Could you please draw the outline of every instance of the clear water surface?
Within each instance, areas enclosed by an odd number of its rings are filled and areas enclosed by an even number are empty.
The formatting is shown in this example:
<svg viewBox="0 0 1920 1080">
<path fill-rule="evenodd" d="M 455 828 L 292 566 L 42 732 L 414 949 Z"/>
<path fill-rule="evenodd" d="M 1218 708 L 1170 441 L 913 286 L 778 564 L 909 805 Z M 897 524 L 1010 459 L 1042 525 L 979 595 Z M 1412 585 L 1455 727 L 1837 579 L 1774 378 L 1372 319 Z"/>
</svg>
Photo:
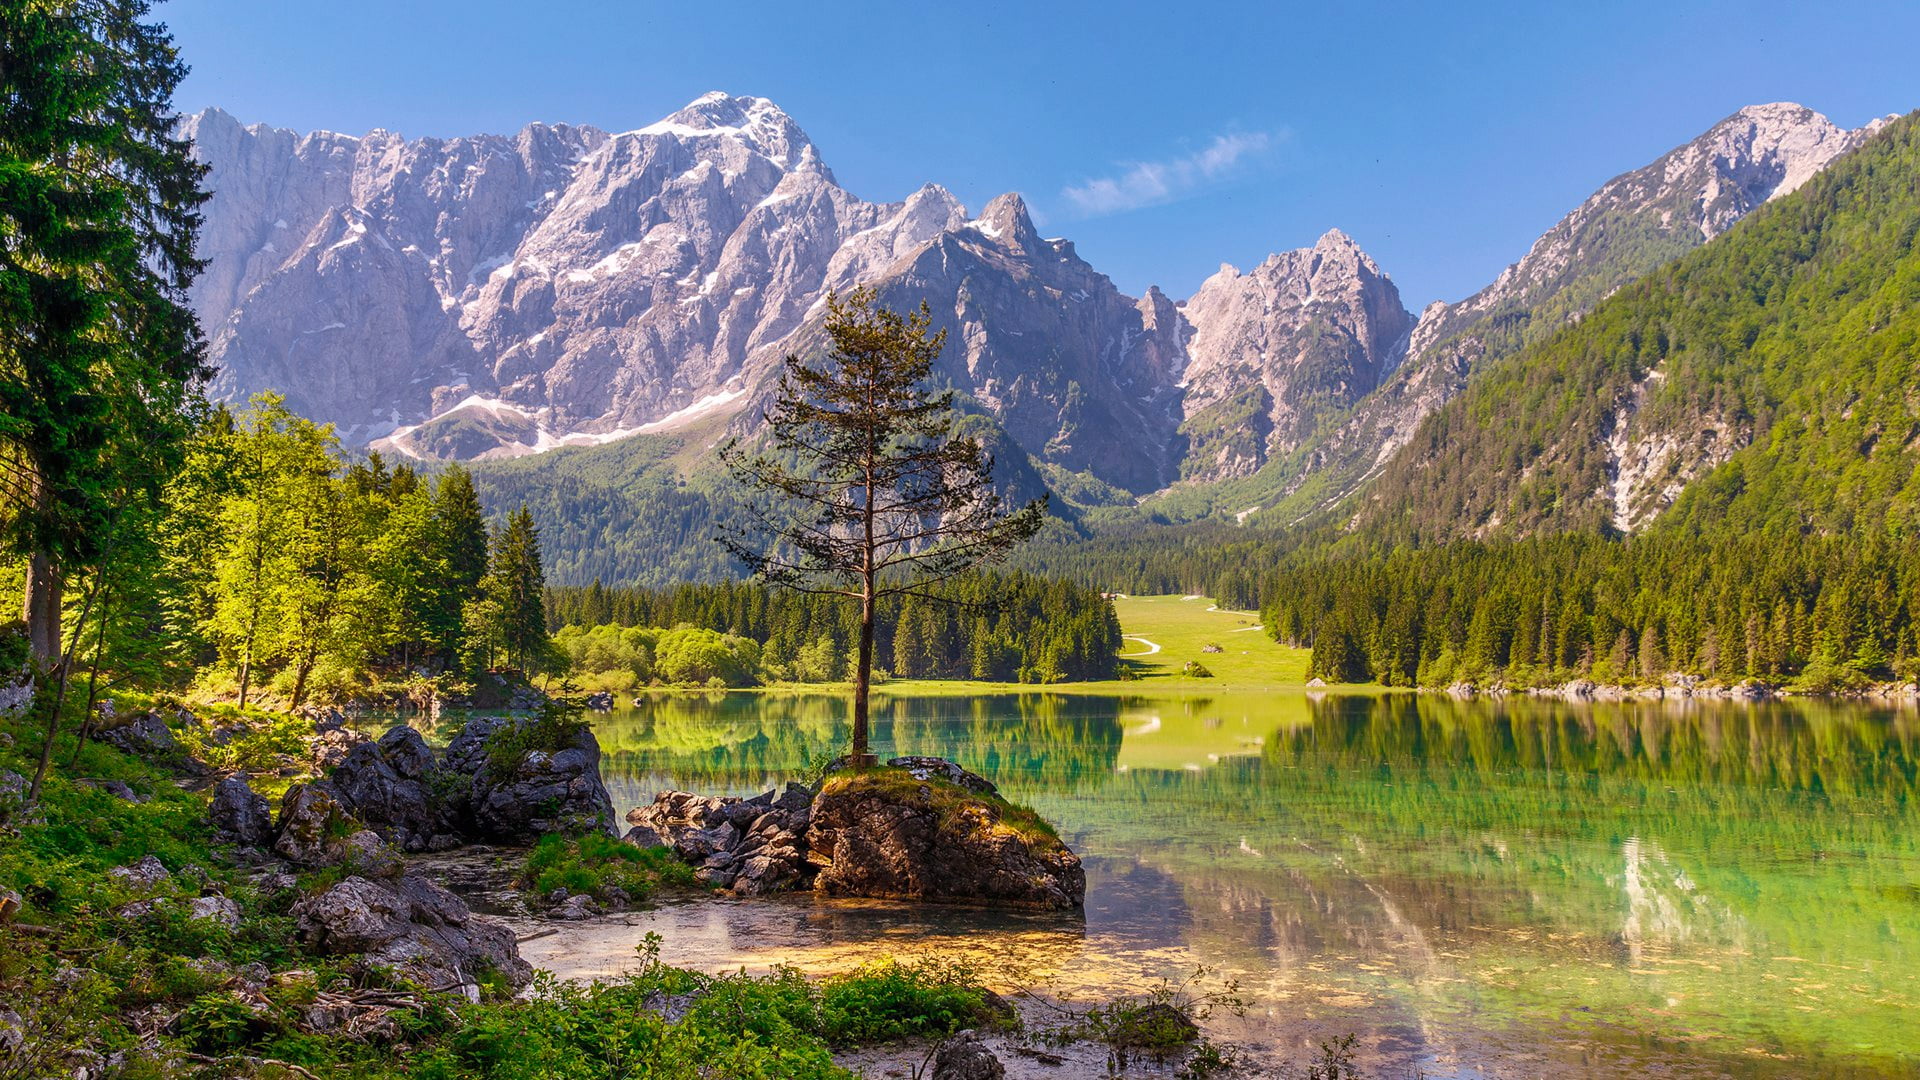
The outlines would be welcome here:
<svg viewBox="0 0 1920 1080">
<path fill-rule="evenodd" d="M 669 962 L 719 971 L 789 963 L 830 970 L 888 954 L 965 956 L 1001 982 L 1090 1000 L 1208 969 L 1207 987 L 1234 979 L 1250 1008 L 1214 1021 L 1217 1034 L 1253 1047 L 1255 1059 L 1302 1060 L 1326 1037 L 1352 1032 L 1375 1068 L 1445 1075 L 1879 1076 L 1920 1075 L 1920 716 L 1912 711 L 1839 704 L 1461 702 L 1429 696 L 1318 696 L 1298 693 L 1104 696 L 1045 693 L 889 699 L 876 704 L 876 751 L 951 756 L 1047 816 L 1085 860 L 1090 888 L 1084 918 L 794 897 L 749 901 L 684 898 L 527 944 L 528 958 L 565 976 L 603 975 L 631 965 L 641 936 L 659 932 Z M 735 795 L 759 792 L 840 751 L 849 735 L 845 699 L 818 695 L 664 695 L 597 720 L 605 778 L 621 814 L 669 787 Z"/>
</svg>

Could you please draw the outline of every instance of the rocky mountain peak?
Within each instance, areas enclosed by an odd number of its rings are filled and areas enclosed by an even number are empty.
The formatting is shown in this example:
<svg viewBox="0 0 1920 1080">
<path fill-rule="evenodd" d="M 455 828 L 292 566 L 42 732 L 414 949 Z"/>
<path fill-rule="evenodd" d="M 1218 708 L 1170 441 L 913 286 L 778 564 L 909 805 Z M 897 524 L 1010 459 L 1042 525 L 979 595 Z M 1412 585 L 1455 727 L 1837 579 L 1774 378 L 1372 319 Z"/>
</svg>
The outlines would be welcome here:
<svg viewBox="0 0 1920 1080">
<path fill-rule="evenodd" d="M 687 139 L 724 137 L 738 140 L 784 168 L 796 167 L 806 158 L 818 163 L 818 154 L 810 139 L 794 120 L 770 100 L 762 97 L 736 97 L 721 91 L 711 91 L 665 118 L 628 134 L 646 136 L 671 136 Z"/>
<path fill-rule="evenodd" d="M 1017 193 L 1009 192 L 992 199 L 975 220 L 968 222 L 968 226 L 1016 251 L 1034 251 L 1041 243 L 1024 199 Z"/>
<path fill-rule="evenodd" d="M 1205 281 L 1181 309 L 1192 327 L 1186 371 L 1185 425 L 1190 451 L 1184 475 L 1192 479 L 1225 479 L 1249 474 L 1263 465 L 1272 451 L 1290 449 L 1328 415 L 1344 410 L 1374 388 L 1401 360 L 1412 321 L 1391 281 L 1350 236 L 1332 228 L 1310 247 L 1272 254 L 1244 275 L 1229 264 Z"/>
</svg>

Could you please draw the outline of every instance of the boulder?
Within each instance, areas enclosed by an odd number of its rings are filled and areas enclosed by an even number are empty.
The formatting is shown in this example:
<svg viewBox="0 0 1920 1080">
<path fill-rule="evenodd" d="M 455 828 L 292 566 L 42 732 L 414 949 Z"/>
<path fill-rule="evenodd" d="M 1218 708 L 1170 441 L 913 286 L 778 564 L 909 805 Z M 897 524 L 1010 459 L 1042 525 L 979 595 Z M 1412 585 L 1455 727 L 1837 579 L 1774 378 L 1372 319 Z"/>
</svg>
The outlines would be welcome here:
<svg viewBox="0 0 1920 1080">
<path fill-rule="evenodd" d="M 650 827 L 643 825 L 635 825 L 622 837 L 623 841 L 644 849 L 668 846 L 657 831 Z"/>
<path fill-rule="evenodd" d="M 919 779 L 899 770 L 885 769 L 830 776 L 812 805 L 807 833 L 808 861 L 818 868 L 813 887 L 829 895 L 984 903 L 1049 910 L 1076 909 L 1084 906 L 1085 876 L 1079 860 L 1064 844 L 1001 799 L 937 779 Z"/>
<path fill-rule="evenodd" d="M 128 754 L 143 758 L 168 757 L 177 750 L 177 743 L 163 719 L 157 713 L 145 712 L 125 724 L 96 732 L 97 738 Z"/>
<path fill-rule="evenodd" d="M 342 863 L 347 857 L 346 839 L 361 829 L 326 784 L 316 783 L 292 786 L 284 796 L 272 850 L 289 862 L 302 867 L 317 867 Z"/>
<path fill-rule="evenodd" d="M 584 703 L 586 708 L 599 712 L 609 712 L 614 708 L 615 702 L 614 694 L 608 692 L 598 692 L 587 696 Z"/>
<path fill-rule="evenodd" d="M 237 930 L 241 924 L 243 914 L 238 904 L 230 898 L 219 896 L 204 896 L 193 899 L 190 906 L 189 917 L 196 920 L 208 920 L 231 930 Z"/>
<path fill-rule="evenodd" d="M 270 808 L 265 798 L 254 792 L 246 776 L 237 774 L 223 779 L 215 786 L 209 810 L 211 822 L 216 834 L 222 841 L 248 848 L 264 847 L 271 844 L 275 836 Z"/>
<path fill-rule="evenodd" d="M 108 869 L 108 875 L 122 882 L 132 889 L 139 891 L 150 891 L 171 879 L 172 875 L 157 857 L 150 854 L 133 863 Z"/>
<path fill-rule="evenodd" d="M 8 770 L 0 770 L 0 823 L 8 822 L 24 805 L 29 786 L 25 777 L 18 773 Z"/>
<path fill-rule="evenodd" d="M 560 747 L 523 750 L 509 765 L 496 765 L 492 742 L 539 721 L 528 719 L 476 718 L 447 746 L 442 768 L 455 776 L 470 777 L 460 808 L 469 816 L 460 818 L 478 838 L 508 843 L 527 842 L 549 833 L 577 834 L 591 830 L 618 837 L 611 798 L 601 780 L 599 769 L 600 747 L 590 728 L 581 723 Z"/>
<path fill-rule="evenodd" d="M 940 1047 L 934 1058 L 931 1076 L 932 1080 L 1003 1080 L 1006 1070 L 993 1052 L 980 1042 L 978 1034 L 970 1030 L 957 1033 Z"/>
<path fill-rule="evenodd" d="M 513 931 L 501 921 L 473 914 L 464 902 L 443 888 L 411 874 L 386 883 L 354 875 L 318 895 L 298 902 L 292 910 L 300 937 L 310 946 L 329 955 L 359 955 L 370 965 L 390 969 L 430 989 L 462 991 L 470 1000 L 478 1000 L 481 980 L 489 971 L 500 974 L 517 990 L 531 981 L 531 968 L 519 955 Z"/>
<path fill-rule="evenodd" d="M 429 850 L 433 838 L 453 832 L 446 822 L 447 810 L 434 791 L 436 768 L 434 754 L 419 732 L 404 724 L 392 727 L 376 742 L 362 742 L 351 747 L 329 774 L 329 780 L 341 802 L 357 817 L 403 850 L 415 852 Z"/>
<path fill-rule="evenodd" d="M 364 733 L 355 729 L 342 727 L 323 731 L 309 742 L 309 752 L 319 770 L 324 773 L 340 765 L 354 747 L 371 741 Z"/>
</svg>

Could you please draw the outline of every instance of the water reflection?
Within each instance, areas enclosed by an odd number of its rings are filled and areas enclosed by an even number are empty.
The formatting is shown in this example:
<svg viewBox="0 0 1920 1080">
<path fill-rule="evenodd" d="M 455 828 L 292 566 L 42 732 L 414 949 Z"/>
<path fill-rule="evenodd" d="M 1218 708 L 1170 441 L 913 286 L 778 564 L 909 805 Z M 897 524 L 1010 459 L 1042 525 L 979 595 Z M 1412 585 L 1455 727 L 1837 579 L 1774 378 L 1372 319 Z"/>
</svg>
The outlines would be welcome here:
<svg viewBox="0 0 1920 1080">
<path fill-rule="evenodd" d="M 551 938 L 549 961 L 625 952 L 649 928 L 662 932 L 675 959 L 721 967 L 773 962 L 848 963 L 903 946 L 961 952 L 1094 993 L 1208 963 L 1239 979 L 1257 1003 L 1241 1033 L 1270 1047 L 1299 1048 L 1326 1034 L 1358 1030 L 1379 1060 L 1442 1072 L 1488 1061 L 1513 1071 L 1633 1072 L 1657 1063 L 1670 1075 L 1897 1074 L 1920 1066 L 1910 1015 L 1920 1004 L 1920 835 L 1915 808 L 1920 728 L 1912 711 L 1820 704 L 1462 702 L 1415 696 L 1085 696 L 1035 693 L 887 700 L 876 711 L 877 752 L 952 756 L 1049 816 L 1090 863 L 1089 905 L 1084 925 L 1039 926 L 988 913 L 882 905 L 684 903 L 639 916 L 618 943 Z M 621 811 L 670 786 L 739 793 L 762 790 L 838 752 L 849 733 L 845 701 L 828 696 L 668 696 L 599 721 L 605 776 Z"/>
</svg>

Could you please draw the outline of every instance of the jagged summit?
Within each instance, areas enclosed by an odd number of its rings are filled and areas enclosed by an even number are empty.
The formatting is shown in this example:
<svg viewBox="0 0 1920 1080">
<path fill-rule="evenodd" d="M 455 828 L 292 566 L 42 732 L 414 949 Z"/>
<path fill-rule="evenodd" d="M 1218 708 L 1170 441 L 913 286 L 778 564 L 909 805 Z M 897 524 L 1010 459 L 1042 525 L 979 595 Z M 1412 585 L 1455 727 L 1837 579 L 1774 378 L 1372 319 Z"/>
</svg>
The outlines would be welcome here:
<svg viewBox="0 0 1920 1080">
<path fill-rule="evenodd" d="M 794 120 L 769 99 L 755 96 L 733 96 L 718 90 L 706 93 L 664 119 L 624 134 L 634 136 L 674 136 L 684 138 L 730 137 L 739 139 L 783 167 L 798 166 L 805 158 L 818 162 L 818 154 L 810 139 Z"/>
<path fill-rule="evenodd" d="M 949 190 L 930 182 L 895 202 L 868 202 L 840 187 L 816 144 L 770 99 L 712 91 L 650 125 L 611 135 L 588 126 L 532 123 L 515 134 L 409 140 L 393 132 L 297 134 L 208 109 L 182 122 L 213 174 L 201 249 L 211 264 L 190 293 L 221 373 L 211 391 L 233 400 L 275 388 L 300 412 L 337 425 L 344 439 L 431 457 L 504 456 L 646 432 L 742 424 L 783 356 L 815 346 L 826 293 L 871 283 L 890 305 L 929 303 L 949 337 L 945 372 L 1036 462 L 1144 495 L 1179 477 L 1207 481 L 1244 476 L 1276 460 L 1351 463 L 1389 452 L 1488 355 L 1512 343 L 1487 339 L 1486 326 L 1515 338 L 1546 331 L 1620 284 L 1717 234 L 1753 207 L 1798 185 L 1879 126 L 1845 133 L 1815 112 L 1787 102 L 1748 106 L 1646 167 L 1610 180 L 1477 297 L 1409 316 L 1385 270 L 1339 227 L 1242 271 L 1228 264 L 1178 303 L 1157 289 L 1127 298 L 1063 238 L 1041 239 L 1024 198 L 1007 192 L 971 216 Z"/>
</svg>

